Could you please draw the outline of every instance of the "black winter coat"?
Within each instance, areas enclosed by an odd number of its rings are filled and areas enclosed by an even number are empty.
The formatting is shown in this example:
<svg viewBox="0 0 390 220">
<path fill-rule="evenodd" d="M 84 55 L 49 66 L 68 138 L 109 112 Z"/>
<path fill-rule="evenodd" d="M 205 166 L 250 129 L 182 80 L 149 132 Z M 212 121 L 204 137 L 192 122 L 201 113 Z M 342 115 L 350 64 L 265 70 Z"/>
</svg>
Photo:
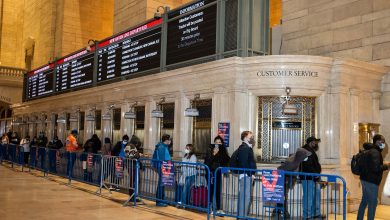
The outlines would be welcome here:
<svg viewBox="0 0 390 220">
<path fill-rule="evenodd" d="M 215 170 L 219 167 L 227 167 L 229 164 L 230 158 L 227 152 L 226 153 L 226 149 L 224 150 L 219 150 L 217 154 L 215 155 L 213 155 L 212 150 L 214 149 L 211 149 L 207 154 L 204 162 L 209 168 L 211 173 L 214 174 Z"/>
<path fill-rule="evenodd" d="M 383 158 L 381 152 L 381 151 L 378 146 L 374 146 L 374 147 L 368 150 L 366 156 L 365 154 L 364 161 L 365 165 L 363 171 L 360 175 L 360 179 L 377 185 L 380 185 L 381 179 L 382 181 L 383 171 L 384 171 L 388 169 L 388 165 L 383 165 Z"/>
<path fill-rule="evenodd" d="M 302 147 L 312 153 L 311 156 L 309 156 L 307 161 L 303 161 L 301 164 L 300 168 L 300 172 L 309 173 L 319 174 L 322 172 L 322 168 L 319 162 L 319 161 L 318 157 L 316 153 L 311 147 L 306 144 Z M 313 179 L 312 176 L 301 176 L 301 179 L 304 180 L 311 180 Z M 316 180 L 320 180 L 320 178 L 318 177 L 313 178 Z"/>
</svg>

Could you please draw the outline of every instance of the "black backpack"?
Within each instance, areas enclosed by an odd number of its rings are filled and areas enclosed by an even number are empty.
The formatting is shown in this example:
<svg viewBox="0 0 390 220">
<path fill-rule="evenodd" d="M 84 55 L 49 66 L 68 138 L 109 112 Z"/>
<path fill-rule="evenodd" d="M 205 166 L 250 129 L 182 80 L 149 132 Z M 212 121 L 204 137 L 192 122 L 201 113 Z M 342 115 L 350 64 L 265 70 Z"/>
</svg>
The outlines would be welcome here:
<svg viewBox="0 0 390 220">
<path fill-rule="evenodd" d="M 239 148 L 235 150 L 232 155 L 229 162 L 229 167 L 235 168 L 239 168 L 238 165 Z"/>
<path fill-rule="evenodd" d="M 351 164 L 351 170 L 353 174 L 357 175 L 361 175 L 367 163 L 366 160 L 367 154 L 367 150 L 362 150 L 364 151 L 361 151 L 357 154 L 352 157 Z"/>
</svg>

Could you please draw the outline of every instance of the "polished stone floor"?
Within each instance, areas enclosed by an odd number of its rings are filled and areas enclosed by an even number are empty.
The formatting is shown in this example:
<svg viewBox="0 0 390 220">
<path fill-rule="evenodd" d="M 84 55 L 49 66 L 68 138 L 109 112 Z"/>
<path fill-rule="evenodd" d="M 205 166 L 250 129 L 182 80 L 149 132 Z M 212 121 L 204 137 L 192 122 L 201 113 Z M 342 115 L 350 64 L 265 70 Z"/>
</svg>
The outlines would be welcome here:
<svg viewBox="0 0 390 220">
<path fill-rule="evenodd" d="M 140 205 L 136 207 L 123 207 L 121 203 L 126 200 L 126 195 L 121 193 L 116 193 L 110 194 L 104 191 L 102 196 L 95 195 L 96 187 L 80 183 L 74 183 L 70 186 L 66 185 L 66 180 L 62 178 L 51 176 L 48 178 L 43 178 L 41 172 L 23 172 L 19 169 L 12 169 L 7 166 L 0 166 L 0 220 L 50 220 L 54 219 L 59 220 L 90 220 L 88 219 L 117 220 L 123 219 L 130 220 L 141 220 L 148 219 L 152 220 L 173 219 L 207 219 L 205 214 L 196 213 L 173 207 L 156 207 L 153 202 L 145 201 L 146 204 Z M 379 206 L 376 219 L 381 220 L 390 220 L 390 206 Z M 356 214 L 349 213 L 347 219 L 356 219 Z M 218 218 L 227 220 L 228 218 Z"/>
</svg>

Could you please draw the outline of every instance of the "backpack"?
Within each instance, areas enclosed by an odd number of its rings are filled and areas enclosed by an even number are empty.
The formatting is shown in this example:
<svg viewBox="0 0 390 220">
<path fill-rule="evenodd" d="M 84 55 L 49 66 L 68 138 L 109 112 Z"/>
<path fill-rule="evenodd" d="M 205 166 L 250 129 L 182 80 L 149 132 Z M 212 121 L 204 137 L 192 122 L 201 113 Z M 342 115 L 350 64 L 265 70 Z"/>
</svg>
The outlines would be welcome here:
<svg viewBox="0 0 390 220">
<path fill-rule="evenodd" d="M 366 163 L 366 154 L 367 150 L 362 150 L 364 151 L 361 151 L 352 157 L 351 164 L 351 170 L 353 174 L 357 175 L 361 175 L 365 167 Z"/>
</svg>

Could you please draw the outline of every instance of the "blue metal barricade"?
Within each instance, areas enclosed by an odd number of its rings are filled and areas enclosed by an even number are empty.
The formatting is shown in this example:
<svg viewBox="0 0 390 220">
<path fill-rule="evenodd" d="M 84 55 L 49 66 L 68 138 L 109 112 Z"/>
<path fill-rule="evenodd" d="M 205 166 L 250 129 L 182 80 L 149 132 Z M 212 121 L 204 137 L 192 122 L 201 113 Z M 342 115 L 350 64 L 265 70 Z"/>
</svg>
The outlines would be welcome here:
<svg viewBox="0 0 390 220">
<path fill-rule="evenodd" d="M 45 177 L 47 170 L 47 163 L 48 165 L 47 157 L 47 148 L 43 147 L 39 147 L 33 146 L 30 149 L 30 158 L 29 165 L 30 169 L 33 168 L 37 170 L 39 170 L 43 172 Z"/>
<path fill-rule="evenodd" d="M 111 192 L 112 186 L 120 189 L 124 189 L 129 191 L 129 196 L 128 200 L 123 204 L 126 205 L 131 201 L 134 201 L 134 205 L 136 205 L 136 199 L 138 190 L 139 170 L 139 163 L 136 159 L 124 158 L 113 156 L 104 156 L 102 159 L 101 182 L 99 189 L 100 193 L 102 188 L 106 188 Z"/>
<path fill-rule="evenodd" d="M 22 171 L 23 171 L 24 163 L 24 149 L 23 147 L 19 145 L 15 145 L 15 150 L 14 154 L 15 152 L 13 159 L 13 164 L 16 164 L 22 167 Z"/>
<path fill-rule="evenodd" d="M 71 168 L 72 166 L 71 172 L 69 176 L 69 181 L 74 180 L 98 186 L 100 185 L 101 177 L 100 179 L 101 171 L 101 167 L 102 155 L 98 154 L 85 153 L 81 152 L 74 152 L 69 154 L 73 155 L 71 156 L 69 161 L 72 165 Z"/>
<path fill-rule="evenodd" d="M 185 207 L 191 209 L 207 212 L 209 219 L 210 209 L 210 173 L 209 169 L 206 165 L 198 163 L 188 163 L 176 161 L 160 161 L 144 158 L 139 160 L 140 164 L 139 196 L 147 199 L 156 201 L 156 204 L 165 206 L 167 204 L 175 205 Z"/>
<path fill-rule="evenodd" d="M 0 145 L 0 165 L 2 163 L 3 159 L 4 152 L 3 152 L 5 148 L 1 143 Z"/>
<path fill-rule="evenodd" d="M 67 178 L 68 178 L 67 171 L 68 162 L 69 154 L 65 149 L 48 149 L 48 154 L 47 152 L 48 157 L 47 172 L 50 174 L 61 176 Z"/>
<path fill-rule="evenodd" d="M 218 168 L 215 172 L 215 176 L 219 175 L 221 179 L 221 185 L 217 185 L 216 178 L 214 180 L 214 184 L 213 207 L 217 207 L 216 202 L 219 201 L 221 210 L 215 210 L 212 216 L 224 216 L 233 217 L 239 219 L 302 219 L 346 219 L 346 203 L 347 197 L 346 182 L 342 177 L 333 175 L 290 172 L 278 170 L 256 170 L 232 168 L 224 168 Z M 218 200 L 216 191 L 217 187 L 221 187 L 221 192 Z"/>
</svg>

